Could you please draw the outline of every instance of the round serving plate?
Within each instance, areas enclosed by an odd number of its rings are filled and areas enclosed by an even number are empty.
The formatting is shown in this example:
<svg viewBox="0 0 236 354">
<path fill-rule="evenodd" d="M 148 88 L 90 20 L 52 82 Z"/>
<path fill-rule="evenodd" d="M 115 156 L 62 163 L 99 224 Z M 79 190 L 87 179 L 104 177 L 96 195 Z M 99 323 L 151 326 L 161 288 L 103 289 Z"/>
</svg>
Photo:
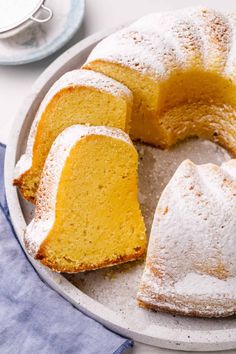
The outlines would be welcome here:
<svg viewBox="0 0 236 354">
<path fill-rule="evenodd" d="M 207 319 L 189 318 L 151 311 L 139 308 L 136 304 L 135 298 L 144 263 L 139 261 L 111 268 L 74 275 L 66 275 L 54 273 L 28 256 L 30 261 L 42 279 L 80 310 L 86 314 L 99 321 L 112 330 L 137 341 L 156 346 L 178 350 L 213 351 L 232 349 L 236 349 L 236 318 L 216 319 Z M 41 100 L 54 82 L 65 72 L 79 67 L 83 64 L 93 47 L 102 39 L 113 31 L 93 35 L 82 41 L 67 51 L 45 70 L 33 87 L 31 93 L 26 100 L 14 123 L 6 153 L 5 168 L 5 182 L 7 199 L 13 226 L 24 250 L 23 236 L 26 225 L 32 217 L 33 210 L 31 205 L 21 198 L 12 183 L 15 163 L 24 151 L 30 127 Z M 140 189 L 140 201 L 149 233 L 154 209 L 161 191 L 181 161 L 188 157 L 198 164 L 211 161 L 219 164 L 230 157 L 227 153 L 212 143 L 199 140 L 190 140 L 169 151 L 162 151 L 158 149 L 138 144 L 137 145 L 140 157 L 139 177 Z"/>
</svg>

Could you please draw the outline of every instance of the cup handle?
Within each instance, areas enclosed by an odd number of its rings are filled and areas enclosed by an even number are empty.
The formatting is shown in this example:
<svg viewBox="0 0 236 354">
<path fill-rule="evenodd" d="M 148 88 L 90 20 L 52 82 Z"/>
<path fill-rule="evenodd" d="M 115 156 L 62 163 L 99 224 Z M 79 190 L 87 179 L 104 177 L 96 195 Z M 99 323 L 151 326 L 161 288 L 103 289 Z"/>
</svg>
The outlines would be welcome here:
<svg viewBox="0 0 236 354">
<path fill-rule="evenodd" d="M 47 17 L 41 19 L 37 18 L 32 15 L 30 18 L 32 21 L 39 23 L 43 23 L 47 22 L 52 18 L 53 14 L 52 10 L 44 5 L 41 5 L 40 9 L 38 10 L 42 9 L 42 10 L 47 13 Z"/>
</svg>

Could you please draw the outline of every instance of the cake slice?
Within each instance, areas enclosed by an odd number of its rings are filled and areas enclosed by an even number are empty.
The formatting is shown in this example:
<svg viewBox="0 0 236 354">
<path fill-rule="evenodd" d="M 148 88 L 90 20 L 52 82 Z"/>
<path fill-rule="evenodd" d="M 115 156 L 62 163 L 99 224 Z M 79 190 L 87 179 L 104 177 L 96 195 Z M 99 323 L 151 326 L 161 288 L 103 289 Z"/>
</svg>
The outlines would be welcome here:
<svg viewBox="0 0 236 354">
<path fill-rule="evenodd" d="M 38 187 L 43 166 L 51 146 L 56 137 L 66 128 L 75 124 L 101 125 L 119 128 L 127 132 L 129 131 L 129 124 L 132 105 L 132 93 L 125 86 L 110 78 L 102 74 L 91 71 L 83 70 L 75 70 L 65 74 L 54 84 L 45 97 L 42 102 L 32 126 L 28 140 L 26 152 L 21 158 L 17 164 L 15 174 L 14 184 L 18 186 L 23 196 L 30 201 L 34 203 L 36 191 Z"/>
<path fill-rule="evenodd" d="M 28 226 L 25 235 L 25 244 L 30 254 L 55 271 L 62 272 L 77 272 L 100 268 L 138 259 L 144 256 L 146 248 L 145 228 L 137 197 L 137 177 L 138 155 L 128 135 L 118 129 L 103 127 L 88 127 L 80 125 L 76 125 L 68 128 L 59 135 L 53 145 L 48 156 L 43 170 L 41 182 L 37 193 L 35 217 Z"/>
<path fill-rule="evenodd" d="M 186 159 L 180 166 L 162 194 L 156 210 L 149 245 L 146 265 L 137 298 L 140 306 L 151 309 L 170 312 L 176 314 L 206 317 L 225 317 L 236 313 L 236 178 L 236 159 L 223 163 L 220 167 L 213 164 L 197 165 Z"/>
</svg>

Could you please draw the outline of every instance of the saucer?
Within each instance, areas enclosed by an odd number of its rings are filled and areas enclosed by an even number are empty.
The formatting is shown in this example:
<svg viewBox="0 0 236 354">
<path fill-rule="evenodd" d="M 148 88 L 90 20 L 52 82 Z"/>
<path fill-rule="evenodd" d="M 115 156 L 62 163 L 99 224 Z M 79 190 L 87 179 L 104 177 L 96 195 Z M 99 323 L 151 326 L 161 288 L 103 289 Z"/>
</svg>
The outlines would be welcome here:
<svg viewBox="0 0 236 354">
<path fill-rule="evenodd" d="M 48 23 L 33 23 L 19 33 L 12 37 L 3 39 L 0 39 L 0 65 L 16 65 L 28 63 L 40 60 L 50 55 L 59 49 L 69 41 L 79 28 L 82 22 L 84 16 L 85 0 L 65 0 L 61 1 L 55 0 L 45 0 L 45 5 L 51 8 L 53 12 L 53 17 Z"/>
</svg>

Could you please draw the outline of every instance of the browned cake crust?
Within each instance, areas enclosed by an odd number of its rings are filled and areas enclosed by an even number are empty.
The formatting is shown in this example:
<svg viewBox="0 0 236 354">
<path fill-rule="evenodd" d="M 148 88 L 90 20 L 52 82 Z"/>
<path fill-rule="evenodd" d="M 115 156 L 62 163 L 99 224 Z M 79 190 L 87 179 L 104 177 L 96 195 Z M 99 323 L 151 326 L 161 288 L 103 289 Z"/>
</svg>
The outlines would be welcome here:
<svg viewBox="0 0 236 354">
<path fill-rule="evenodd" d="M 232 316 L 236 315 L 236 311 L 223 312 L 223 313 L 218 311 L 216 306 L 214 310 L 214 306 L 210 308 L 208 303 L 208 310 L 204 310 L 207 309 L 207 304 L 203 305 L 201 310 L 188 307 L 188 309 L 184 306 L 181 310 L 181 307 L 177 308 L 173 308 L 173 300 L 171 303 L 167 298 L 159 296 L 158 298 L 154 298 L 157 304 L 153 304 L 139 299 L 137 301 L 138 306 L 150 310 L 169 313 L 173 315 L 178 315 L 191 317 L 212 318 L 220 318 Z"/>
<path fill-rule="evenodd" d="M 36 198 L 32 197 L 32 196 L 27 194 L 27 190 L 25 188 L 23 182 L 25 174 L 23 174 L 18 178 L 13 180 L 13 182 L 12 182 L 14 186 L 18 187 L 19 190 L 22 196 L 28 201 L 33 204 L 37 203 L 36 202 Z"/>
<path fill-rule="evenodd" d="M 51 264 L 48 259 L 43 257 L 40 253 L 37 254 L 36 259 L 40 260 L 43 264 L 51 269 L 56 272 L 76 273 L 99 269 L 102 268 L 109 267 L 128 262 L 144 258 L 146 252 L 142 249 L 139 250 L 139 251 L 131 255 L 127 256 L 128 255 L 118 257 L 117 259 L 107 260 L 101 263 L 97 264 L 89 265 L 89 266 L 81 264 L 80 267 L 76 266 L 72 268 L 68 272 L 68 266 L 66 270 L 64 268 L 57 264 Z"/>
</svg>

